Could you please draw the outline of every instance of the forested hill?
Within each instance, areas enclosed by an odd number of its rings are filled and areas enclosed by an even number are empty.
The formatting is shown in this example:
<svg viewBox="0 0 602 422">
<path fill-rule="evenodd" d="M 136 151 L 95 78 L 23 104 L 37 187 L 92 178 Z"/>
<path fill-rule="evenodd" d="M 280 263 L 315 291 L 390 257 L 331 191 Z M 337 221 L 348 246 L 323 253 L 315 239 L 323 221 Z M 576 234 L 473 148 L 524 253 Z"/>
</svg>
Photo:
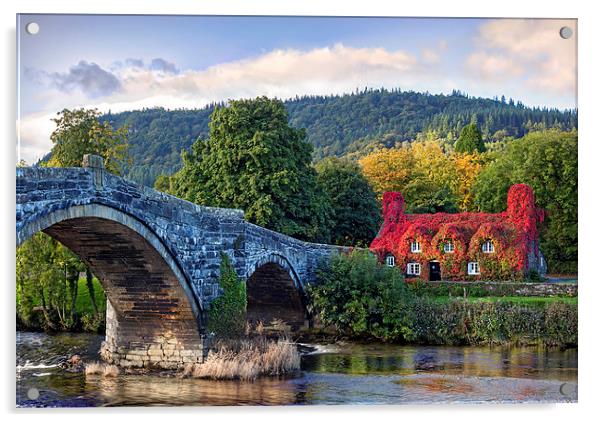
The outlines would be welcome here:
<svg viewBox="0 0 602 422">
<path fill-rule="evenodd" d="M 361 148 L 366 145 L 377 142 L 392 146 L 395 142 L 415 139 L 419 133 L 433 132 L 436 137 L 454 140 L 463 126 L 476 119 L 486 140 L 494 140 L 509 136 L 519 137 L 533 129 L 552 127 L 567 129 L 577 127 L 577 112 L 552 109 L 529 108 L 511 99 L 489 99 L 470 97 L 458 92 L 447 95 L 435 95 L 395 90 L 366 90 L 340 96 L 315 96 L 299 97 L 285 101 L 291 125 L 307 129 L 307 139 L 314 146 L 316 160 L 331 155 L 341 155 Z M 129 136 L 134 164 L 127 174 L 129 178 L 151 186 L 160 173 L 171 174 L 181 165 L 180 151 L 189 147 L 198 138 L 207 137 L 209 119 L 215 105 L 203 109 L 191 110 L 179 110 L 149 109 L 104 115 L 102 119 L 111 121 L 115 128 L 127 123 L 130 130 Z"/>
</svg>

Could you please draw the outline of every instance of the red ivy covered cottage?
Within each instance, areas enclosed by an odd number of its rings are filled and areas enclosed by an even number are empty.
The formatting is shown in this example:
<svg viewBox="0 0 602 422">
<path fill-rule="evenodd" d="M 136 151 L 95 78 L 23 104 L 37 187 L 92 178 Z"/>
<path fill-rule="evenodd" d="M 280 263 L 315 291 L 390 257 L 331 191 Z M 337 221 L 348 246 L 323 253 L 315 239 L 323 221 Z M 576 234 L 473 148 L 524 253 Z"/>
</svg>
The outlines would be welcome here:
<svg viewBox="0 0 602 422">
<path fill-rule="evenodd" d="M 407 276 L 433 281 L 438 280 L 469 280 L 473 279 L 496 280 L 523 279 L 531 270 L 545 275 L 546 263 L 539 247 L 537 224 L 543 221 L 543 210 L 536 208 L 533 189 L 526 184 L 517 184 L 509 188 L 506 211 L 495 214 L 479 213 L 437 214 L 404 214 L 404 198 L 397 192 L 386 192 L 383 196 L 383 224 L 378 235 L 369 247 L 387 265 L 403 268 Z"/>
</svg>

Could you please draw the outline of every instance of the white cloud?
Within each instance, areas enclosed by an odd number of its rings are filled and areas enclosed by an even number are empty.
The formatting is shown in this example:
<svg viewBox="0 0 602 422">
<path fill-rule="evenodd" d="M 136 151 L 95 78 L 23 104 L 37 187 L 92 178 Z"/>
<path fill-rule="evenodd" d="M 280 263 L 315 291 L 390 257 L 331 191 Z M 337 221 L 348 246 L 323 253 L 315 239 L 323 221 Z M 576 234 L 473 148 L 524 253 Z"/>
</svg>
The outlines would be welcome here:
<svg viewBox="0 0 602 422">
<path fill-rule="evenodd" d="M 425 62 L 429 64 L 438 64 L 440 61 L 440 57 L 438 53 L 432 49 L 424 48 L 422 51 L 422 57 Z"/>
<path fill-rule="evenodd" d="M 36 100 L 42 102 L 46 110 L 58 111 L 64 108 L 95 107 L 102 111 L 111 110 L 115 112 L 146 107 L 161 106 L 167 108 L 190 108 L 201 107 L 211 102 L 264 95 L 271 97 L 288 98 L 298 95 L 349 93 L 359 87 L 376 87 L 437 90 L 432 84 L 433 67 L 427 66 L 437 59 L 434 54 L 418 58 L 402 50 L 390 51 L 380 48 L 353 48 L 338 44 L 333 46 L 305 51 L 293 49 L 275 50 L 256 57 L 215 65 L 204 70 L 179 70 L 172 64 L 162 60 L 146 65 L 140 60 L 128 59 L 123 63 L 109 65 L 110 71 L 94 63 L 88 63 L 107 80 L 117 79 L 120 88 L 102 91 L 105 95 L 100 96 L 98 88 L 88 92 L 82 89 L 67 92 L 58 88 L 55 83 L 47 84 L 46 88 L 37 94 Z M 39 113 L 25 116 L 20 123 L 22 147 L 21 154 L 29 162 L 33 162 L 47 152 L 50 147 L 49 135 L 54 125 L 48 122 L 51 115 Z M 441 91 L 445 81 L 441 78 Z M 431 84 L 424 85 L 430 79 Z"/>
<path fill-rule="evenodd" d="M 41 113 L 32 113 L 20 119 L 17 123 L 17 135 L 18 139 L 17 150 L 17 163 L 23 158 L 29 165 L 34 164 L 50 150 L 52 144 L 49 137 L 55 126 L 51 119 L 57 116 L 55 113 L 39 112 Z"/>
<path fill-rule="evenodd" d="M 496 79 L 511 78 L 522 76 L 526 78 L 527 85 L 534 89 L 542 91 L 551 91 L 561 94 L 574 94 L 576 87 L 576 35 L 567 41 L 559 36 L 560 27 L 567 26 L 576 34 L 576 22 L 572 20 L 543 19 L 539 20 L 519 19 L 500 19 L 488 21 L 480 27 L 477 42 L 477 51 L 468 56 L 466 63 L 468 68 L 483 78 Z"/>
<path fill-rule="evenodd" d="M 522 66 L 518 63 L 514 62 L 511 58 L 500 54 L 494 54 L 483 52 L 476 52 L 468 56 L 467 63 L 469 67 L 479 74 L 479 76 L 485 79 L 505 79 L 510 76 L 514 77 L 522 75 L 524 71 Z"/>
</svg>

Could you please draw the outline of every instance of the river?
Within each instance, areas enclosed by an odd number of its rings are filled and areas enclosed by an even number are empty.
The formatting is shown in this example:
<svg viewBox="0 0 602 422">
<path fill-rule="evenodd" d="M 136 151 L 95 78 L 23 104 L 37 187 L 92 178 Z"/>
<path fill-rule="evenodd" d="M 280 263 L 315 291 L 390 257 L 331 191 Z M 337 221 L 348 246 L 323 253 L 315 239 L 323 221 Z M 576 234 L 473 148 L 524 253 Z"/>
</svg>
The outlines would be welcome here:
<svg viewBox="0 0 602 422">
<path fill-rule="evenodd" d="M 55 334 L 17 332 L 17 375 L 16 397 L 18 407 L 139 406 L 254 405 L 365 404 L 400 404 L 514 402 L 569 402 L 577 400 L 577 349 L 553 350 L 534 348 L 444 347 L 340 343 L 329 345 L 309 345 L 303 348 L 301 373 L 289 378 L 263 378 L 250 382 L 185 379 L 164 375 L 121 375 L 116 378 L 86 377 L 81 373 L 71 373 L 61 368 L 60 363 L 73 354 L 80 354 L 86 362 L 97 360 L 102 336 L 87 334 Z"/>
</svg>

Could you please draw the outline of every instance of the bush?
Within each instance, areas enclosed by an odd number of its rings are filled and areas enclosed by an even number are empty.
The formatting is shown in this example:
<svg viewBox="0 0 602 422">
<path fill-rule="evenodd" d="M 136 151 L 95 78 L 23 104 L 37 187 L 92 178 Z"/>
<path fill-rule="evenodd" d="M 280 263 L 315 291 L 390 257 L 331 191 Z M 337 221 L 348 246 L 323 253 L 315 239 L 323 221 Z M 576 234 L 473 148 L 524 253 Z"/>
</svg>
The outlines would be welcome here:
<svg viewBox="0 0 602 422">
<path fill-rule="evenodd" d="M 354 250 L 347 254 L 333 255 L 329 261 L 321 262 L 317 270 L 318 283 L 310 288 L 309 292 L 315 312 L 323 324 L 334 327 L 340 332 L 356 337 L 374 337 L 389 341 L 398 340 L 410 340 L 413 336 L 409 328 L 410 319 L 407 311 L 410 298 L 403 276 L 397 267 L 388 267 L 379 263 L 374 255 L 364 250 Z"/>
<path fill-rule="evenodd" d="M 246 325 L 246 316 L 247 302 L 246 285 L 244 281 L 238 278 L 235 270 L 226 254 L 222 253 L 220 272 L 219 284 L 223 292 L 221 296 L 215 299 L 211 304 L 209 311 L 208 326 L 208 330 L 214 333 L 217 337 L 228 338 L 238 337 L 244 334 Z"/>
</svg>

